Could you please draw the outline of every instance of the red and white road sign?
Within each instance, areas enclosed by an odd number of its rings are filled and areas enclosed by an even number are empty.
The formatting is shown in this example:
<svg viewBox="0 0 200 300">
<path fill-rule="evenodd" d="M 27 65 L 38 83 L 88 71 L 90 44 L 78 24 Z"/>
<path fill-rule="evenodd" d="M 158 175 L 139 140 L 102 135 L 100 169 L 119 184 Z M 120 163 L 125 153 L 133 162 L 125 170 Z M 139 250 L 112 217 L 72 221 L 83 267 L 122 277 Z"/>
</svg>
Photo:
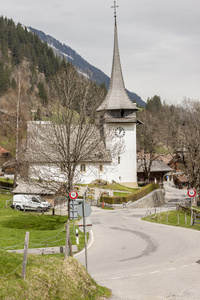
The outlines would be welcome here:
<svg viewBox="0 0 200 300">
<path fill-rule="evenodd" d="M 77 198 L 78 197 L 78 193 L 75 191 L 73 191 L 69 193 L 69 197 L 73 200 Z"/>
<path fill-rule="evenodd" d="M 196 195 L 196 190 L 194 189 L 189 189 L 187 193 L 188 193 L 188 196 L 193 197 Z"/>
</svg>

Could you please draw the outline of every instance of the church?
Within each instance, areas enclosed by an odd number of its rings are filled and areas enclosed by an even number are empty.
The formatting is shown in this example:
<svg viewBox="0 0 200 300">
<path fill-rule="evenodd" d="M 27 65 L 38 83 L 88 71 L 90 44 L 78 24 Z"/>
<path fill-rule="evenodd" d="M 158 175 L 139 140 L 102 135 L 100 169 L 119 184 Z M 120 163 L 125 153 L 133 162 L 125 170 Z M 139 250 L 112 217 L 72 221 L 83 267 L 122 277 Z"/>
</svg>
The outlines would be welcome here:
<svg viewBox="0 0 200 300">
<path fill-rule="evenodd" d="M 114 41 L 113 60 L 110 84 L 107 96 L 103 102 L 97 110 L 98 114 L 101 114 L 101 117 L 103 117 L 105 122 L 104 126 L 114 128 L 116 137 L 119 140 L 123 139 L 124 145 L 124 151 L 118 159 L 118 164 L 116 172 L 111 172 L 108 176 L 108 182 L 113 180 L 122 184 L 126 186 L 133 187 L 137 187 L 137 173 L 136 138 L 136 125 L 137 123 L 136 112 L 138 109 L 135 103 L 130 100 L 126 92 L 123 77 L 120 59 L 120 56 L 118 42 L 117 24 L 116 15 L 116 7 L 115 7 L 114 22 Z"/>
<path fill-rule="evenodd" d="M 117 22 L 116 11 L 116 5 L 114 1 L 114 40 L 113 59 L 111 77 L 109 89 L 106 97 L 102 103 L 97 109 L 97 117 L 101 122 L 100 135 L 106 135 L 106 132 L 114 132 L 114 145 L 108 138 L 102 139 L 101 146 L 103 150 L 99 151 L 93 155 L 93 159 L 83 159 L 77 168 L 77 177 L 76 182 L 83 183 L 89 183 L 97 179 L 101 179 L 110 182 L 114 181 L 123 185 L 130 187 L 137 187 L 137 166 L 136 143 L 136 126 L 139 121 L 136 119 L 137 105 L 131 101 L 126 91 L 122 71 L 118 42 Z M 39 145 L 39 131 L 49 139 L 52 134 L 48 128 L 48 122 L 37 121 L 35 122 L 28 122 L 27 131 L 27 151 L 29 166 L 29 178 L 40 179 L 46 179 L 45 174 L 52 172 L 51 180 L 58 181 L 64 181 L 64 178 L 55 164 L 50 166 L 50 160 L 45 162 L 45 156 L 41 158 L 41 151 L 35 152 L 31 145 L 31 135 L 37 136 L 37 145 Z M 58 159 L 55 155 L 55 151 L 52 150 L 51 161 Z M 113 156 L 113 144 L 116 151 L 119 145 L 119 149 Z M 37 134 L 33 134 L 36 127 L 38 129 Z M 50 148 L 44 151 L 51 152 Z"/>
</svg>

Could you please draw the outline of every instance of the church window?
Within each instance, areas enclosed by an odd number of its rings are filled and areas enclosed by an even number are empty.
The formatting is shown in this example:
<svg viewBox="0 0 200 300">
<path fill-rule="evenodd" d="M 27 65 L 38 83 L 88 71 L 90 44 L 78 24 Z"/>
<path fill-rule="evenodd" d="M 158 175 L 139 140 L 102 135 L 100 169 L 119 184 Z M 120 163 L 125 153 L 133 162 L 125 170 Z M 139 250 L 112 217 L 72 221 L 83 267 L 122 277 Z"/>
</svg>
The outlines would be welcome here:
<svg viewBox="0 0 200 300">
<path fill-rule="evenodd" d="M 121 110 L 121 116 L 122 118 L 125 117 L 125 111 L 123 110 Z"/>
<path fill-rule="evenodd" d="M 80 167 L 80 171 L 82 172 L 86 172 L 86 164 L 81 164 Z"/>
<path fill-rule="evenodd" d="M 120 156 L 118 156 L 118 164 L 120 164 Z"/>
</svg>

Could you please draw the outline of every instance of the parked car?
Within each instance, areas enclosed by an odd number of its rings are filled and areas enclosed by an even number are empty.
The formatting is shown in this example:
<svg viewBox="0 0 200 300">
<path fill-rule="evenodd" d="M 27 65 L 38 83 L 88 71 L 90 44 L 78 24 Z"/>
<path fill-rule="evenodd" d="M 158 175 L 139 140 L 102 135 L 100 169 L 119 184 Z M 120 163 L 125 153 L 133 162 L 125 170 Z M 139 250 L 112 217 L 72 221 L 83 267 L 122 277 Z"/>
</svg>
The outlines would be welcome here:
<svg viewBox="0 0 200 300">
<path fill-rule="evenodd" d="M 24 209 L 27 210 L 46 211 L 51 207 L 50 203 L 44 200 L 41 196 L 37 195 L 30 195 L 22 194 L 18 194 L 13 196 L 13 201 L 12 208 L 16 208 L 18 210 Z"/>
</svg>

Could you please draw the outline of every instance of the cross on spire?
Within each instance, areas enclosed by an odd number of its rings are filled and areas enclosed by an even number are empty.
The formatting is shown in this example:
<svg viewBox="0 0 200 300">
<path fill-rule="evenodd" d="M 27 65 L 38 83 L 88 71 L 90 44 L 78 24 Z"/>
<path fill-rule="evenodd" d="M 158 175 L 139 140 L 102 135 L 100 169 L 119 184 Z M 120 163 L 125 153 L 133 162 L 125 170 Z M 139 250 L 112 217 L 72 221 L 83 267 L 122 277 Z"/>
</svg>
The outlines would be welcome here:
<svg viewBox="0 0 200 300">
<path fill-rule="evenodd" d="M 116 6 L 116 1 L 114 1 L 114 6 L 110 7 L 113 8 L 114 8 L 114 15 L 115 19 L 117 15 L 116 12 L 116 8 L 120 7 L 117 5 Z"/>
</svg>

